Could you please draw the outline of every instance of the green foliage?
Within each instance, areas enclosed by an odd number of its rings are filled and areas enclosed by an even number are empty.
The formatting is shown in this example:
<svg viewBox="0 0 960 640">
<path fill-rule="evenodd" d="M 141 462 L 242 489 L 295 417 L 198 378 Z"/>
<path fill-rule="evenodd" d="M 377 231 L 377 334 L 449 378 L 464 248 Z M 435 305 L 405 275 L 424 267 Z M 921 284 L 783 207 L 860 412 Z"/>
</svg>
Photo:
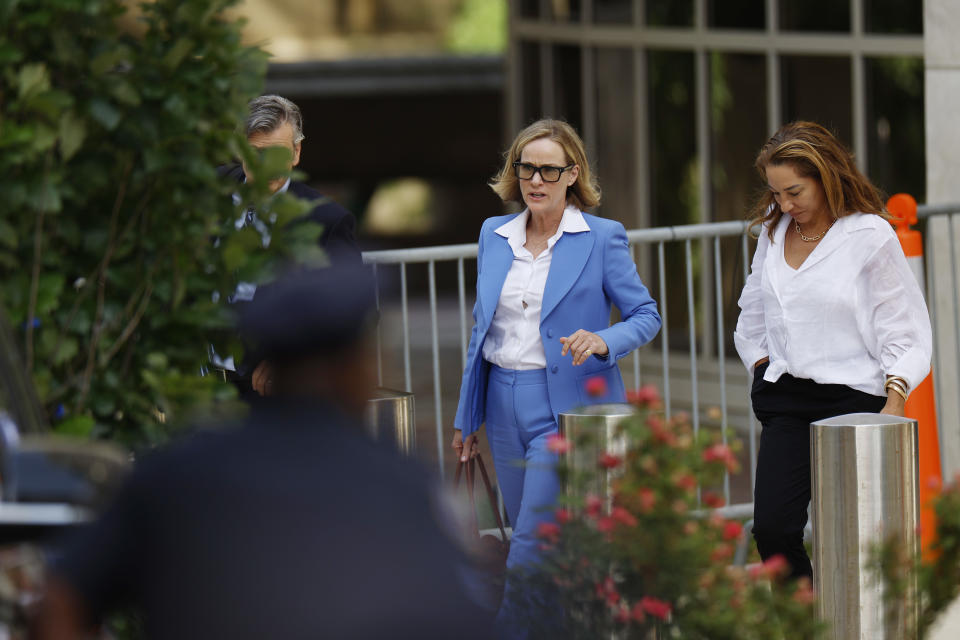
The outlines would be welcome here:
<svg viewBox="0 0 960 640">
<path fill-rule="evenodd" d="M 940 614 L 960 597 L 960 474 L 951 486 L 945 488 L 931 500 L 936 519 L 936 534 L 933 542 L 923 555 L 910 553 L 895 538 L 878 545 L 873 551 L 872 565 L 885 582 L 884 596 L 887 607 L 886 615 L 888 619 L 895 619 L 904 612 L 917 614 L 918 638 L 926 638 Z M 918 607 L 904 607 L 903 602 L 915 601 Z"/>
<path fill-rule="evenodd" d="M 22 341 L 23 352 L 43 403 L 58 430 L 78 435 L 109 436 L 131 445 L 164 439 L 170 423 L 200 404 L 233 396 L 231 388 L 215 376 L 197 376 L 207 357 L 208 335 L 227 329 L 231 320 L 222 303 L 239 278 L 257 282 L 271 274 L 270 263 L 305 249 L 303 236 L 289 242 L 277 231 L 268 252 L 252 231 L 234 232 L 238 211 L 229 196 L 239 188 L 217 177 L 216 168 L 242 153 L 258 177 L 239 189 L 244 206 L 255 205 L 276 230 L 305 209 L 290 196 L 268 201 L 267 180 L 286 171 L 284 156 L 273 149 L 259 157 L 237 131 L 249 99 L 259 93 L 266 65 L 264 52 L 241 44 L 240 22 L 227 20 L 223 12 L 235 0 L 161 0 L 144 4 L 136 34 L 120 26 L 127 9 L 119 0 L 0 0 L 0 248 L 0 301 Z"/>
<path fill-rule="evenodd" d="M 537 571 L 516 574 L 517 588 L 511 590 L 523 600 L 515 609 L 535 625 L 532 637 L 596 638 L 607 637 L 647 639 L 655 636 L 691 640 L 768 640 L 772 638 L 817 638 L 824 630 L 813 614 L 813 595 L 809 579 L 789 583 L 783 579 L 790 567 L 782 556 L 749 568 L 729 566 L 743 531 L 742 525 L 702 508 L 721 506 L 721 497 L 697 487 L 718 486 L 725 470 L 737 471 L 734 449 L 703 430 L 695 436 L 685 415 L 664 419 L 655 389 L 646 388 L 633 399 L 640 406 L 636 415 L 622 422 L 618 429 L 626 444 L 625 454 L 601 450 L 589 430 L 571 440 L 556 438 L 549 444 L 554 451 L 565 453 L 558 470 L 568 489 L 564 505 L 556 514 L 556 524 L 544 523 L 538 532 L 545 553 Z M 562 629 L 556 629 L 557 610 L 562 611 Z"/>
<path fill-rule="evenodd" d="M 446 39 L 448 49 L 458 53 L 479 53 L 500 54 L 506 50 L 507 40 L 507 23 L 508 9 L 507 0 L 464 0 L 461 9 L 449 27 Z"/>
</svg>

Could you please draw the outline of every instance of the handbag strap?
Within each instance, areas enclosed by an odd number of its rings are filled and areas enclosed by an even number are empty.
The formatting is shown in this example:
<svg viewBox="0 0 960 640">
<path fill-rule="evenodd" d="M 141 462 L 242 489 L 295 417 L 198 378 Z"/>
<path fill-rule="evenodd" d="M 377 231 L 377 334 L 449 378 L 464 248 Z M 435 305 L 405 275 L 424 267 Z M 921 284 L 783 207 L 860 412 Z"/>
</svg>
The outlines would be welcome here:
<svg viewBox="0 0 960 640">
<path fill-rule="evenodd" d="M 501 534 L 502 541 L 506 543 L 508 541 L 502 517 L 497 506 L 497 499 L 484 462 L 482 456 L 478 453 L 466 462 L 458 461 L 454 479 L 454 488 L 458 488 L 463 469 L 466 468 L 467 491 L 471 503 L 474 526 L 478 528 L 476 517 L 476 507 L 474 489 L 474 462 L 479 466 L 482 479 L 492 511 Z"/>
</svg>

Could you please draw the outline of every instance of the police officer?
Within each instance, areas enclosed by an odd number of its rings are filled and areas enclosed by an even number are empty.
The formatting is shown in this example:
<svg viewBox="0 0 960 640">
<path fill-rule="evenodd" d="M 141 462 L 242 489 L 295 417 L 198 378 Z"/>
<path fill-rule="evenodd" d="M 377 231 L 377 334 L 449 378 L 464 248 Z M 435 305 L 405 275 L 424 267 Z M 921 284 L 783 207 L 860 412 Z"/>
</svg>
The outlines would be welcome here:
<svg viewBox="0 0 960 640">
<path fill-rule="evenodd" d="M 102 518 L 70 541 L 52 573 L 49 590 L 37 626 L 39 639 L 80 637 L 108 613 L 130 604 L 141 610 L 148 638 L 489 638 L 488 618 L 467 594 L 460 548 L 447 532 L 432 479 L 419 465 L 365 438 L 360 419 L 374 382 L 369 332 L 374 312 L 372 276 L 361 266 L 335 265 L 326 269 L 294 273 L 261 290 L 244 311 L 240 329 L 274 362 L 271 395 L 253 407 L 249 418 L 232 428 L 209 430 L 140 462 L 115 503 Z"/>
</svg>

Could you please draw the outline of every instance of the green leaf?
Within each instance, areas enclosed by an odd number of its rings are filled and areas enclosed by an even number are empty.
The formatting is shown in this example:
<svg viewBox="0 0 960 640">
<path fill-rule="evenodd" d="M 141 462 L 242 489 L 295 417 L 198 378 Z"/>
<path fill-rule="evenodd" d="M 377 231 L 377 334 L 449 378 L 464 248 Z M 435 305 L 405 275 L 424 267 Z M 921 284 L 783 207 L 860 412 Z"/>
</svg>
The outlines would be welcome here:
<svg viewBox="0 0 960 640">
<path fill-rule="evenodd" d="M 16 229 L 5 220 L 0 219 L 0 244 L 11 249 L 16 249 L 18 241 Z"/>
<path fill-rule="evenodd" d="M 151 369 L 162 370 L 166 369 L 169 365 L 169 361 L 166 355 L 161 352 L 150 352 L 146 358 L 147 364 Z"/>
<path fill-rule="evenodd" d="M 72 111 L 67 111 L 61 117 L 59 124 L 59 136 L 61 157 L 66 161 L 73 157 L 81 147 L 86 136 L 86 123 L 81 119 Z"/>
<path fill-rule="evenodd" d="M 29 191 L 27 198 L 27 202 L 34 210 L 49 213 L 56 213 L 62 211 L 62 202 L 58 188 L 48 180 L 44 180 Z"/>
<path fill-rule="evenodd" d="M 50 86 L 49 74 L 45 64 L 41 63 L 29 63 L 20 68 L 17 81 L 18 89 L 18 95 L 20 99 L 25 99 L 45 91 L 49 90 Z"/>
<path fill-rule="evenodd" d="M 115 83 L 110 92 L 117 101 L 128 106 L 138 106 L 141 102 L 140 96 L 131 84 L 123 79 Z"/>
<path fill-rule="evenodd" d="M 195 44 L 188 38 L 183 37 L 177 40 L 164 56 L 162 62 L 163 66 L 171 70 L 176 68 L 182 61 L 190 51 Z"/>
<path fill-rule="evenodd" d="M 89 437 L 95 425 L 95 421 L 91 416 L 81 415 L 69 416 L 54 426 L 54 431 L 60 434 L 85 438 Z"/>
<path fill-rule="evenodd" d="M 94 98 L 90 103 L 90 113 L 92 117 L 109 131 L 113 131 L 119 123 L 121 118 L 121 113 L 112 105 L 104 100 L 99 98 Z"/>
<path fill-rule="evenodd" d="M 58 351 L 55 353 L 50 354 L 54 365 L 59 365 L 70 360 L 76 356 L 79 350 L 79 344 L 77 340 L 73 338 L 67 337 L 61 341 Z"/>
</svg>

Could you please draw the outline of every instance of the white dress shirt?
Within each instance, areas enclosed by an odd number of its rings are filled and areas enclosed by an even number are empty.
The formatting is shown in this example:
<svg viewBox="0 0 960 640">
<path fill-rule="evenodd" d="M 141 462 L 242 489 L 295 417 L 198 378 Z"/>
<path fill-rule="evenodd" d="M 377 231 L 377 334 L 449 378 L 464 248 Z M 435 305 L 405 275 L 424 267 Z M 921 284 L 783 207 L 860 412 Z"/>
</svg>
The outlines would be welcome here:
<svg viewBox="0 0 960 640">
<path fill-rule="evenodd" d="M 875 214 L 854 214 L 840 218 L 796 271 L 787 264 L 784 256 L 785 232 L 793 218 L 783 215 L 770 242 L 766 227 L 762 228 L 750 273 L 739 301 L 741 311 L 735 333 L 737 351 L 749 371 L 759 359 L 769 355 L 770 362 L 763 379 L 774 382 L 784 373 L 824 384 L 842 384 L 873 395 L 885 396 L 885 375 L 901 376 L 914 389 L 929 373 L 932 354 L 932 331 L 924 298 L 890 224 Z"/>
<path fill-rule="evenodd" d="M 540 332 L 540 318 L 543 294 L 552 259 L 552 248 L 564 232 L 581 232 L 590 230 L 581 212 L 572 205 L 565 208 L 557 232 L 547 240 L 547 248 L 535 258 L 525 247 L 527 222 L 530 214 L 528 209 L 496 229 L 496 233 L 506 238 L 514 254 L 514 258 L 505 280 L 489 331 L 483 344 L 482 353 L 485 360 L 505 369 L 522 370 L 542 369 L 546 367 L 546 359 Z"/>
</svg>

